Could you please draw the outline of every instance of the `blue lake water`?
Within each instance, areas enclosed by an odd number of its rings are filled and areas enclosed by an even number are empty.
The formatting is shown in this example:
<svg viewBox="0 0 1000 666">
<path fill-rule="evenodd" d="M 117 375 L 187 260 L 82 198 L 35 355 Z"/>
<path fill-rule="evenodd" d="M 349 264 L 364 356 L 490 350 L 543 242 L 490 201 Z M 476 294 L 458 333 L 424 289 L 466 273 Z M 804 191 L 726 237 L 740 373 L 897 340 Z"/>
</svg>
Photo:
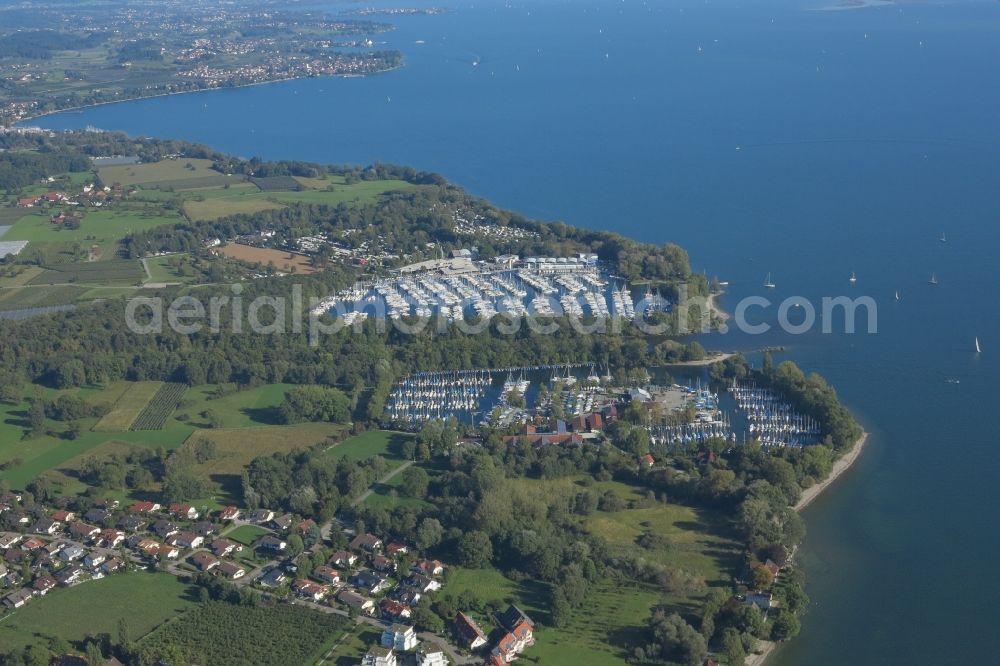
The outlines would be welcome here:
<svg viewBox="0 0 1000 666">
<path fill-rule="evenodd" d="M 388 41 L 405 52 L 405 68 L 366 79 L 318 79 L 139 101 L 47 117 L 37 122 L 52 128 L 95 126 L 141 134 L 198 140 L 240 155 L 355 163 L 396 162 L 440 172 L 472 191 L 529 215 L 618 231 L 650 242 L 677 242 L 690 251 L 693 265 L 732 283 L 722 305 L 733 308 L 741 297 L 872 295 L 878 302 L 878 334 L 730 335 L 708 337 L 708 346 L 727 349 L 782 344 L 801 366 L 826 374 L 873 435 L 856 468 L 805 512 L 809 533 L 801 551 L 813 601 L 800 638 L 779 650 L 775 664 L 944 664 L 987 659 L 1000 648 L 994 609 L 1000 586 L 993 567 L 998 546 L 1000 452 L 989 406 L 999 397 L 1000 315 L 994 295 L 1000 219 L 1000 4 L 991 1 L 908 4 L 856 11 L 816 12 L 807 2 L 650 2 L 590 0 L 504 3 L 455 1 L 448 15 L 399 17 Z M 773 306 L 754 317 L 773 323 Z M 768 271 L 778 288 L 761 288 Z M 973 354 L 974 336 L 981 338 L 983 354 Z"/>
</svg>

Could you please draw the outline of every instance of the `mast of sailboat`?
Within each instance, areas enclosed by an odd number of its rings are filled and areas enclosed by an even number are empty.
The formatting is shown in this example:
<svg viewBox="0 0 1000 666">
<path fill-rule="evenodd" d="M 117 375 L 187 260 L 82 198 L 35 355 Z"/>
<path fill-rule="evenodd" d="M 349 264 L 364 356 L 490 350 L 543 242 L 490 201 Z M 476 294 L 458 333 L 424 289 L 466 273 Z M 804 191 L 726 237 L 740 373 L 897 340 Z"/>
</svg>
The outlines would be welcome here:
<svg viewBox="0 0 1000 666">
<path fill-rule="evenodd" d="M 977 354 L 981 352 L 981 348 L 980 343 L 978 337 L 976 337 L 975 340 L 975 350 Z"/>
</svg>

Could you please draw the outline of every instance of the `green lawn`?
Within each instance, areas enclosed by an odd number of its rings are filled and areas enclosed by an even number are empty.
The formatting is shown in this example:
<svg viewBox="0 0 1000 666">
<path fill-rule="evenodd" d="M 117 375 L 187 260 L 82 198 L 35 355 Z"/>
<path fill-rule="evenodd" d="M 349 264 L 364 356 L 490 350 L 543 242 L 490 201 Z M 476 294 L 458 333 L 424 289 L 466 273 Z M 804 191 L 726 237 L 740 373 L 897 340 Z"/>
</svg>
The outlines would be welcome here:
<svg viewBox="0 0 1000 666">
<path fill-rule="evenodd" d="M 186 274 L 178 271 L 175 265 L 176 262 L 185 261 L 191 257 L 188 253 L 179 253 L 171 255 L 156 257 L 150 257 L 145 260 L 149 271 L 150 277 L 149 281 L 156 283 L 185 283 L 193 281 L 196 276 Z"/>
<path fill-rule="evenodd" d="M 60 391 L 33 386 L 25 387 L 25 400 L 16 404 L 0 403 L 0 463 L 8 463 L 8 468 L 0 471 L 0 478 L 6 479 L 13 487 L 22 488 L 33 478 L 50 470 L 61 470 L 86 453 L 109 442 L 114 441 L 151 448 L 163 447 L 167 449 L 175 448 L 190 436 L 195 428 L 182 424 L 173 424 L 160 431 L 129 432 L 125 431 L 101 432 L 93 429 L 97 422 L 96 418 L 82 419 L 80 436 L 72 441 L 63 436 L 68 424 L 50 420 L 45 423 L 50 434 L 24 439 L 28 405 L 26 400 L 38 388 L 48 398 L 55 398 L 61 393 L 70 393 L 84 397 L 93 404 L 113 404 L 117 401 L 131 402 L 136 392 L 136 383 L 114 382 L 102 389 L 90 387 Z M 54 481 L 64 484 L 63 492 L 77 493 L 84 489 L 80 482 L 62 472 L 54 472 Z M 130 421 L 124 412 L 120 422 Z"/>
<path fill-rule="evenodd" d="M 21 218 L 4 236 L 4 240 L 25 240 L 35 242 L 78 242 L 86 246 L 95 244 L 105 246 L 116 242 L 130 233 L 168 224 L 182 223 L 183 219 L 179 213 L 166 210 L 153 204 L 145 205 L 134 205 L 126 203 L 120 203 L 108 208 L 88 208 L 82 211 L 84 216 L 78 229 L 66 229 L 51 223 L 48 216 L 33 215 Z"/>
<path fill-rule="evenodd" d="M 232 187 L 227 190 L 192 190 L 184 193 L 184 211 L 194 220 L 209 220 L 239 213 L 250 213 L 282 207 L 287 204 L 298 202 L 335 206 L 342 203 L 371 203 L 376 201 L 381 194 L 391 191 L 407 189 L 415 187 L 405 181 L 393 180 L 359 181 L 350 185 L 344 184 L 343 179 L 331 177 L 329 181 L 304 179 L 315 187 L 324 182 L 323 189 L 308 189 L 300 191 L 279 191 L 263 192 L 256 188 Z M 326 190 L 327 185 L 334 187 L 332 191 Z"/>
<path fill-rule="evenodd" d="M 158 162 L 130 165 L 121 165 L 101 167 L 98 171 L 102 181 L 106 184 L 119 183 L 125 186 L 137 185 L 141 186 L 164 181 L 184 180 L 196 178 L 220 176 L 219 172 L 211 169 L 212 161 L 207 159 L 178 158 L 176 159 L 165 159 Z"/>
<path fill-rule="evenodd" d="M 242 525 L 225 534 L 226 538 L 239 542 L 247 546 L 251 546 L 259 538 L 264 535 L 273 533 L 271 531 L 261 527 L 253 525 Z"/>
<path fill-rule="evenodd" d="M 208 409 L 215 412 L 222 418 L 221 426 L 227 428 L 239 428 L 257 425 L 273 425 L 278 423 L 276 408 L 283 402 L 285 392 L 293 386 L 286 384 L 268 384 L 237 391 L 221 397 L 212 397 L 218 385 L 207 385 L 192 387 L 185 395 L 173 419 L 184 423 L 183 416 L 187 415 L 189 424 L 207 426 L 200 414 Z"/>
<path fill-rule="evenodd" d="M 381 632 L 366 624 L 359 624 L 349 632 L 337 646 L 328 659 L 324 662 L 324 666 L 357 666 L 371 647 L 380 644 Z"/>
<path fill-rule="evenodd" d="M 645 629 L 652 607 L 660 601 L 659 593 L 650 586 L 607 582 L 598 585 L 592 590 L 583 608 L 575 610 L 567 625 L 558 629 L 543 628 L 536 635 L 536 644 L 522 655 L 522 662 L 538 664 L 572 664 L 576 666 L 628 666 L 626 658 L 634 647 L 645 641 Z"/>
<path fill-rule="evenodd" d="M 384 456 L 389 462 L 390 470 L 405 462 L 400 453 L 402 444 L 414 436 L 408 434 L 377 430 L 372 430 L 351 437 L 333 447 L 329 451 L 329 455 L 335 458 L 345 458 L 356 461 L 363 460 L 376 456 Z"/>
<path fill-rule="evenodd" d="M 5 616 L 0 623 L 0 643 L 4 651 L 17 650 L 27 645 L 46 642 L 50 636 L 58 636 L 70 641 L 78 641 L 90 634 L 109 633 L 113 637 L 117 635 L 119 618 L 126 618 L 131 639 L 139 639 L 167 620 L 196 606 L 197 596 L 192 586 L 186 585 L 170 574 L 136 572 L 109 576 L 97 581 L 88 581 L 70 588 L 57 588 L 41 598 L 34 599 L 26 606 Z"/>
</svg>

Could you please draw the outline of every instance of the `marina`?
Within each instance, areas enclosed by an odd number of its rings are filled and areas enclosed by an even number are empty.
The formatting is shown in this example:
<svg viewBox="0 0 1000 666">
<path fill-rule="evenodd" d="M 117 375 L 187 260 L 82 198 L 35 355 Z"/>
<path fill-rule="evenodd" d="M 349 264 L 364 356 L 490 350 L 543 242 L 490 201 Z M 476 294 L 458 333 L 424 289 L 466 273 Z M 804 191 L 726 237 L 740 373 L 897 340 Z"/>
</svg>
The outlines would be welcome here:
<svg viewBox="0 0 1000 666">
<path fill-rule="evenodd" d="M 432 261 L 399 269 L 396 275 L 358 283 L 323 300 L 311 310 L 314 315 L 327 312 L 349 324 L 368 317 L 396 320 L 412 317 L 440 317 L 451 323 L 471 318 L 490 319 L 501 314 L 512 316 L 561 316 L 635 319 L 637 310 L 626 280 L 612 276 L 598 263 L 596 255 L 581 254 L 574 257 L 501 257 L 491 262 L 472 262 L 467 258 Z M 640 312 L 645 315 L 671 310 L 669 299 L 647 290 Z"/>
</svg>

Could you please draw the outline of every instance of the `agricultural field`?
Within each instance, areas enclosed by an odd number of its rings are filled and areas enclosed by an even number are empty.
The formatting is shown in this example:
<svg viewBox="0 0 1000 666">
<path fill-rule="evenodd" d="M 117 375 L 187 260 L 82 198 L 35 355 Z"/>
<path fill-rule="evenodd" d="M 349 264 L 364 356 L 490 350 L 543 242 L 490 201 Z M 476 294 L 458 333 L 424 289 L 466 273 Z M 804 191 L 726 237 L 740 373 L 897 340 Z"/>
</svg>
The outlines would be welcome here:
<svg viewBox="0 0 1000 666">
<path fill-rule="evenodd" d="M 67 285 L 57 286 L 29 287 L 30 286 L 4 288 L 0 288 L 0 311 L 6 311 L 67 305 L 75 303 L 88 291 L 86 287 Z"/>
<path fill-rule="evenodd" d="M 117 400 L 110 411 L 98 421 L 93 430 L 99 432 L 120 432 L 129 430 L 140 414 L 144 410 L 160 389 L 164 382 L 157 381 L 134 382 Z"/>
<path fill-rule="evenodd" d="M 146 274 L 138 260 L 122 260 L 110 259 L 105 261 L 89 262 L 79 262 L 45 265 L 44 271 L 31 279 L 30 285 L 73 284 L 77 283 L 98 285 L 103 284 L 134 285 L 145 280 Z"/>
<path fill-rule="evenodd" d="M 342 177 L 330 176 L 324 179 L 294 178 L 295 185 L 290 181 L 281 181 L 288 186 L 281 190 L 271 189 L 264 191 L 257 187 L 240 185 L 224 189 L 188 191 L 183 194 L 185 200 L 184 209 L 187 215 L 195 220 L 210 220 L 240 213 L 250 213 L 279 208 L 298 202 L 334 206 L 344 203 L 362 204 L 375 202 L 382 194 L 392 191 L 408 189 L 416 186 L 399 180 L 361 181 L 347 185 Z M 275 187 L 266 181 L 268 187 Z"/>
<path fill-rule="evenodd" d="M 285 666 L 291 664 L 309 664 L 320 658 L 343 633 L 349 621 L 341 616 L 319 612 L 302 607 L 283 604 L 268 606 L 247 606 L 218 602 L 210 602 L 185 615 L 177 621 L 166 624 L 145 638 L 142 644 L 154 648 L 161 645 L 176 645 L 186 654 L 186 662 L 212 664 L 216 666 L 240 666 L 253 663 L 258 666 Z"/>
<path fill-rule="evenodd" d="M 89 581 L 70 588 L 59 588 L 7 616 L 0 624 L 0 643 L 6 651 L 20 649 L 27 645 L 47 643 L 50 637 L 57 636 L 70 641 L 79 641 L 90 635 L 106 633 L 116 637 L 120 618 L 125 618 L 131 638 L 137 640 L 165 622 L 196 607 L 197 596 L 193 587 L 181 582 L 173 574 L 136 572 L 109 576 L 97 581 Z"/>
<path fill-rule="evenodd" d="M 275 249 L 253 247 L 236 243 L 229 243 L 214 250 L 224 256 L 250 264 L 258 264 L 264 267 L 273 264 L 276 269 L 288 273 L 309 274 L 318 270 L 310 265 L 308 257 Z"/>
<path fill-rule="evenodd" d="M 130 425 L 129 430 L 138 431 L 158 430 L 162 429 L 182 398 L 187 389 L 187 385 L 176 383 L 163 383 L 149 402 Z"/>
<path fill-rule="evenodd" d="M 106 184 L 119 183 L 125 187 L 134 186 L 144 187 L 154 184 L 161 184 L 169 181 L 188 180 L 221 176 L 219 172 L 211 168 L 212 160 L 189 158 L 178 158 L 176 159 L 166 159 L 153 163 L 107 166 L 98 168 L 98 173 L 102 181 Z M 240 177 L 231 177 L 235 180 Z"/>
<path fill-rule="evenodd" d="M 264 211 L 285 208 L 283 204 L 255 198 L 230 198 L 213 197 L 213 198 L 189 199 L 184 202 L 184 211 L 192 220 L 201 221 L 207 221 L 214 220 L 231 215 L 242 214 L 251 214 Z"/>
</svg>

